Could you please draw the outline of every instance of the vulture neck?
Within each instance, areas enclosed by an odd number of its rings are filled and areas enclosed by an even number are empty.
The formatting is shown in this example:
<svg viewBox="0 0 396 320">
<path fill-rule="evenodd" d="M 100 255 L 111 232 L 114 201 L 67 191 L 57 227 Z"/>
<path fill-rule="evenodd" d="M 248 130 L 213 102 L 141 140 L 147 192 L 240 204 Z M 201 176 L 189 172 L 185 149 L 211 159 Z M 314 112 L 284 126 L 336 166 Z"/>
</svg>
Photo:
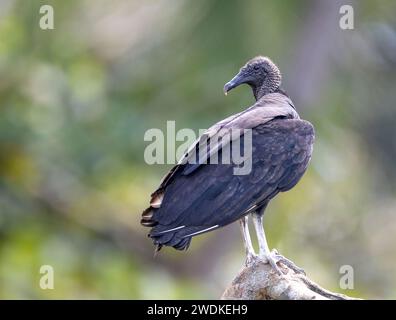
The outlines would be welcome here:
<svg viewBox="0 0 396 320">
<path fill-rule="evenodd" d="M 279 88 L 281 83 L 281 79 L 280 74 L 276 73 L 277 74 L 269 74 L 260 85 L 251 85 L 252 90 L 254 96 L 256 100 L 257 101 L 264 96 L 268 94 L 276 92 Z"/>
</svg>

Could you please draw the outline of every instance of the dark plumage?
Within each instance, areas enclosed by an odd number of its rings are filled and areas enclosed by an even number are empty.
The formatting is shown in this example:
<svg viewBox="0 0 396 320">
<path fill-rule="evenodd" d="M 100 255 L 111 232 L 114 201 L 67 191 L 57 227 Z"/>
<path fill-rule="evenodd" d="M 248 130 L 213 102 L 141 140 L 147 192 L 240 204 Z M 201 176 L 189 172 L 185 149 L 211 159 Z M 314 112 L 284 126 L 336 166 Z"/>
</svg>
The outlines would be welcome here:
<svg viewBox="0 0 396 320">
<path fill-rule="evenodd" d="M 234 164 L 192 164 L 187 162 L 191 157 L 191 150 L 198 148 L 198 144 L 193 145 L 191 149 L 163 180 L 159 188 L 152 195 L 151 206 L 143 212 L 141 223 L 152 228 L 149 234 L 159 250 L 164 244 L 180 250 L 188 248 L 192 236 L 219 228 L 253 213 L 260 219 L 268 202 L 279 193 L 291 189 L 300 179 L 304 173 L 311 157 L 314 134 L 313 126 L 308 122 L 300 119 L 290 99 L 280 88 L 281 77 L 278 69 L 269 58 L 257 57 L 248 62 L 232 80 L 224 86 L 225 93 L 243 83 L 249 84 L 257 101 L 253 106 L 214 125 L 201 137 L 201 141 L 223 136 L 225 132 L 235 129 L 252 129 L 252 171 L 245 175 L 233 175 Z M 221 158 L 222 146 L 216 145 L 206 150 L 205 160 L 215 153 Z M 265 239 L 259 249 L 269 260 Z M 245 243 L 248 255 L 252 254 L 250 240 L 245 238 Z M 244 139 L 231 141 L 231 148 L 235 147 L 235 143 L 240 143 L 243 151 Z M 242 230 L 245 236 L 247 231 L 242 222 Z"/>
</svg>

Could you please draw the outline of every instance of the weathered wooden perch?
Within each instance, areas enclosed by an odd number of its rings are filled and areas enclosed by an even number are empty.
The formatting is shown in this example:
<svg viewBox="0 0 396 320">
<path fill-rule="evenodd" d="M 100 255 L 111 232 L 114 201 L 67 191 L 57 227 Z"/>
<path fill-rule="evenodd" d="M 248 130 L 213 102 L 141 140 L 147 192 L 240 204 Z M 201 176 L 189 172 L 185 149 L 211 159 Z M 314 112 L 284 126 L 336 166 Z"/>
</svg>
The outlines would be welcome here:
<svg viewBox="0 0 396 320">
<path fill-rule="evenodd" d="M 282 275 L 277 274 L 273 268 L 267 263 L 258 258 L 254 258 L 243 268 L 232 282 L 226 289 L 220 299 L 257 300 L 359 300 L 359 299 L 347 296 L 342 294 L 334 293 L 322 288 L 307 277 L 304 273 L 300 272 L 293 268 L 282 263 L 277 263 L 284 274 Z"/>
</svg>

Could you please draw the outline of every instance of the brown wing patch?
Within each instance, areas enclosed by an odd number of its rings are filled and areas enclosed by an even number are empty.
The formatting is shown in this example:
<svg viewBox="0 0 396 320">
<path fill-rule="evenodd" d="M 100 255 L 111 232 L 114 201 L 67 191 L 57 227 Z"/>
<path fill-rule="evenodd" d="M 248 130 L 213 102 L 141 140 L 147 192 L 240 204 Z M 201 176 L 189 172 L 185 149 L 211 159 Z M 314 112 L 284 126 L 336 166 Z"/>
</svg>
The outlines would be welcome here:
<svg viewBox="0 0 396 320">
<path fill-rule="evenodd" d="M 152 220 L 152 219 L 154 212 L 155 209 L 151 207 L 149 207 L 143 211 L 142 216 L 140 223 L 144 226 L 148 227 L 152 227 L 156 225 L 157 223 L 156 221 Z"/>
<path fill-rule="evenodd" d="M 158 190 L 152 194 L 150 202 L 150 206 L 153 208 L 158 208 L 160 207 L 164 196 L 164 192 L 162 190 Z"/>
<path fill-rule="evenodd" d="M 142 217 L 140 223 L 144 226 L 148 227 L 152 227 L 156 225 L 157 223 L 156 221 L 152 219 L 155 211 L 161 206 L 164 195 L 164 192 L 162 188 L 161 188 L 152 193 L 150 203 L 150 207 L 144 210 L 141 217 Z"/>
</svg>

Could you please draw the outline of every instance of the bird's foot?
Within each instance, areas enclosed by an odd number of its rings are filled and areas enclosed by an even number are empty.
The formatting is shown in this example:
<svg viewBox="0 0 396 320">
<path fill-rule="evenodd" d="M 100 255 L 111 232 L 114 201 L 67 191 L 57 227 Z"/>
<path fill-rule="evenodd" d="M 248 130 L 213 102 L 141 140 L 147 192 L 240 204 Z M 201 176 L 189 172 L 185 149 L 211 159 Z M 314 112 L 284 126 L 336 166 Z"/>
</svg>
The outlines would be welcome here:
<svg viewBox="0 0 396 320">
<path fill-rule="evenodd" d="M 276 263 L 279 262 L 283 264 L 294 271 L 295 273 L 300 274 L 306 275 L 305 271 L 301 268 L 294 264 L 295 263 L 278 253 L 279 252 L 275 249 L 274 249 L 271 251 L 271 255 Z"/>
<path fill-rule="evenodd" d="M 269 254 L 263 253 L 259 254 L 259 258 L 265 263 L 269 263 L 271 266 L 275 271 L 280 276 L 284 274 L 281 270 L 277 265 L 278 260 L 277 262 L 276 255 L 275 257 L 271 251 Z"/>
<path fill-rule="evenodd" d="M 248 266 L 252 264 L 257 258 L 258 257 L 257 254 L 253 253 L 247 253 L 245 262 L 245 266 Z"/>
</svg>

